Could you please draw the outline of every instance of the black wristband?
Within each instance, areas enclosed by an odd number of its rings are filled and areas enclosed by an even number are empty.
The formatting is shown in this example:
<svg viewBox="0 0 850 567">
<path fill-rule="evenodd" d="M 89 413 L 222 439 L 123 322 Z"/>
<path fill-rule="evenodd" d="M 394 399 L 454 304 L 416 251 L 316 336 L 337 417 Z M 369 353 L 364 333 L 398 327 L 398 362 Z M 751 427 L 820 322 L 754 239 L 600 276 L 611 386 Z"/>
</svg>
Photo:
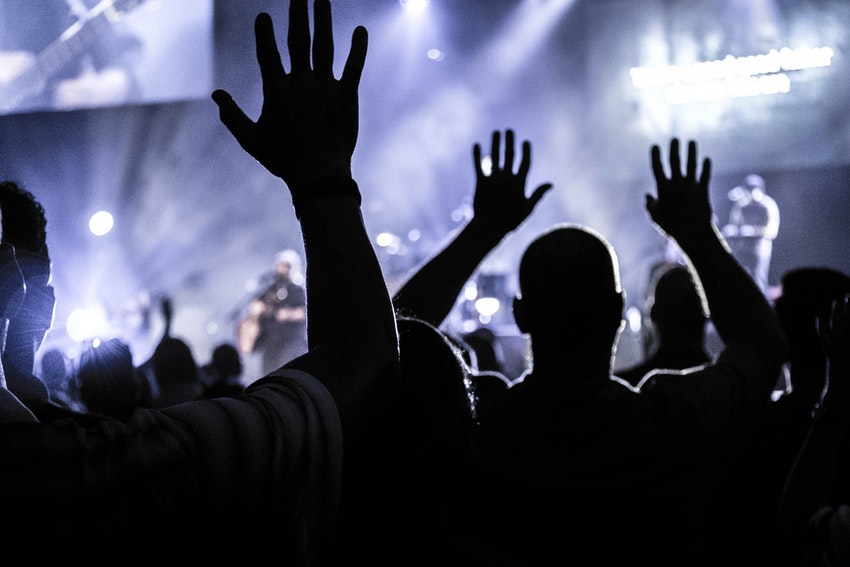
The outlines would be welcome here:
<svg viewBox="0 0 850 567">
<path fill-rule="evenodd" d="M 349 195 L 355 197 L 358 207 L 361 205 L 361 197 L 357 183 L 351 177 L 329 177 L 327 178 L 320 178 L 298 186 L 297 188 L 291 187 L 292 202 L 295 209 L 296 217 L 301 218 L 301 208 L 306 202 L 328 197 Z"/>
</svg>

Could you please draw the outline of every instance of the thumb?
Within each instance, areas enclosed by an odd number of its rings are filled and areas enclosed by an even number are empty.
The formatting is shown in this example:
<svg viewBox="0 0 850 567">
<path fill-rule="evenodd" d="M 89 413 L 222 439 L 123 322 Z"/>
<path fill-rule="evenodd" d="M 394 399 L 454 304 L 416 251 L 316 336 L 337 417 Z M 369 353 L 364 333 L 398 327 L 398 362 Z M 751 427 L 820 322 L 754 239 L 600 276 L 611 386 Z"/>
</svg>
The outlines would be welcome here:
<svg viewBox="0 0 850 567">
<path fill-rule="evenodd" d="M 536 205 L 542 199 L 545 194 L 554 187 L 552 183 L 544 183 L 537 187 L 532 193 L 529 199 L 533 209 Z"/>
<path fill-rule="evenodd" d="M 659 225 L 658 212 L 658 202 L 657 198 L 649 194 L 645 194 L 645 208 L 651 219 L 655 224 Z"/>
<path fill-rule="evenodd" d="M 245 150 L 253 155 L 250 147 L 250 133 L 255 124 L 241 109 L 235 102 L 231 96 L 226 90 L 218 89 L 213 92 L 211 96 L 214 102 L 218 105 L 220 121 L 224 124 L 234 137 Z"/>
</svg>

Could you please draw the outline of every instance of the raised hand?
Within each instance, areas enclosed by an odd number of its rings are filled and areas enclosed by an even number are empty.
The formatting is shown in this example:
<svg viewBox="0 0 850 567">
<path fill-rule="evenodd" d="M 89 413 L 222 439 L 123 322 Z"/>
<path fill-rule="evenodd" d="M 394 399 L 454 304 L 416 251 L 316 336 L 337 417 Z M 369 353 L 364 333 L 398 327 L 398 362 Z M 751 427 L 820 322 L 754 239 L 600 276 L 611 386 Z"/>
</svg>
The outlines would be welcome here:
<svg viewBox="0 0 850 567">
<path fill-rule="evenodd" d="M 488 227 L 505 235 L 518 227 L 532 212 L 539 201 L 554 186 L 550 183 L 541 184 L 527 197 L 525 192 L 527 177 L 531 162 L 531 146 L 529 141 L 523 141 L 521 158 L 517 172 L 513 171 L 515 155 L 514 131 L 508 128 L 505 132 L 505 143 L 504 156 L 501 155 L 501 132 L 497 130 L 492 133 L 491 152 L 492 169 L 489 175 L 484 172 L 482 166 L 482 147 L 477 142 L 473 147 L 473 155 L 476 178 L 476 185 L 473 203 L 474 216 L 473 221 L 484 222 Z"/>
<path fill-rule="evenodd" d="M 711 171 L 711 162 L 709 158 L 704 159 L 701 174 L 697 178 L 697 150 L 695 141 L 689 141 L 685 175 L 682 171 L 678 138 L 673 138 L 670 143 L 669 157 L 670 177 L 665 174 L 659 145 L 653 145 L 651 149 L 651 162 L 657 188 L 657 197 L 646 194 L 646 209 L 654 223 L 665 233 L 678 241 L 698 227 L 711 226 L 712 212 L 708 194 L 708 190 Z"/>
<path fill-rule="evenodd" d="M 358 89 L 367 49 L 367 31 L 360 25 L 353 32 L 351 48 L 341 79 L 336 80 L 333 75 L 333 43 L 331 9 L 329 0 L 316 0 L 314 4 L 314 34 L 311 65 L 311 44 L 307 0 L 292 0 L 290 4 L 288 41 L 290 72 L 285 72 L 276 42 L 272 19 L 267 13 L 258 14 L 255 23 L 256 49 L 261 73 L 264 99 L 261 115 L 256 122 L 247 117 L 226 91 L 218 89 L 211 96 L 219 107 L 221 120 L 243 148 L 271 172 L 285 181 L 293 193 L 293 200 L 302 187 L 323 178 L 351 177 L 351 159 L 357 139 L 359 114 Z"/>
<path fill-rule="evenodd" d="M 467 224 L 446 246 L 417 269 L 399 289 L 394 297 L 394 303 L 399 313 L 416 317 L 439 327 L 451 311 L 463 287 L 487 255 L 528 217 L 542 198 L 552 187 L 551 183 L 543 183 L 526 196 L 526 183 L 531 161 L 531 147 L 528 141 L 523 141 L 521 158 L 517 172 L 513 171 L 515 156 L 514 131 L 509 129 L 505 131 L 504 157 L 501 150 L 501 132 L 493 131 L 491 142 L 492 170 L 486 175 L 481 164 L 482 150 L 480 144 L 473 144 L 473 154 L 476 182 L 473 204 L 473 217 Z"/>
</svg>

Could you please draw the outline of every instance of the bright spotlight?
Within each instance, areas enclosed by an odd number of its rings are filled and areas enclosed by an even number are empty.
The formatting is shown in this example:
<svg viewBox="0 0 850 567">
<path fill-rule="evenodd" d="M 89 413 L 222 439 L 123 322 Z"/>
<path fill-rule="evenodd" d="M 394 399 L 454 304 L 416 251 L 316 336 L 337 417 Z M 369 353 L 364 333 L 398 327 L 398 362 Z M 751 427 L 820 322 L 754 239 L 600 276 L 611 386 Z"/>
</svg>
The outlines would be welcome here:
<svg viewBox="0 0 850 567">
<path fill-rule="evenodd" d="M 492 297 L 481 297 L 475 301 L 474 305 L 477 312 L 484 317 L 492 317 L 497 312 L 498 312 L 501 306 L 499 299 Z"/>
<path fill-rule="evenodd" d="M 466 283 L 463 291 L 464 297 L 467 301 L 473 301 L 478 298 L 478 289 L 477 285 L 474 281 L 470 281 Z"/>
<path fill-rule="evenodd" d="M 114 223 L 112 215 L 105 211 L 98 211 L 91 216 L 89 222 L 89 228 L 92 233 L 97 236 L 101 236 L 106 234 L 111 231 Z"/>
<path fill-rule="evenodd" d="M 427 57 L 434 61 L 441 61 L 444 59 L 444 55 L 442 51 L 436 48 L 432 48 L 427 51 Z"/>
<path fill-rule="evenodd" d="M 376 244 L 381 247 L 390 247 L 398 244 L 399 240 L 398 236 L 388 232 L 381 232 L 376 238 Z"/>
<path fill-rule="evenodd" d="M 486 156 L 482 156 L 481 163 L 481 167 L 484 174 L 489 176 L 492 172 L 493 164 L 492 157 L 488 155 Z"/>
<path fill-rule="evenodd" d="M 402 7 L 409 12 L 414 13 L 420 13 L 424 11 L 427 7 L 429 3 L 429 0 L 399 0 Z"/>
<path fill-rule="evenodd" d="M 94 338 L 104 332 L 108 327 L 107 319 L 105 313 L 102 308 L 88 309 L 77 308 L 69 316 L 66 322 L 66 331 L 70 338 L 78 342 Z"/>
<path fill-rule="evenodd" d="M 632 306 L 627 309 L 626 316 L 628 323 L 629 331 L 636 332 L 640 331 L 642 324 L 642 316 L 641 312 L 637 307 Z"/>
</svg>

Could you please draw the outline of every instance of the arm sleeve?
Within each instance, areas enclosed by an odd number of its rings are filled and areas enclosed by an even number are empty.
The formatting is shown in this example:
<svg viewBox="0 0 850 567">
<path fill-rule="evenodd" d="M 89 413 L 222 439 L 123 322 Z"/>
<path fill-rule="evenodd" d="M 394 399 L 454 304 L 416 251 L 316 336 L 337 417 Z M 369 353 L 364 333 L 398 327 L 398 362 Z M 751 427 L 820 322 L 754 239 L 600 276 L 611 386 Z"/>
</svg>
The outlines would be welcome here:
<svg viewBox="0 0 850 567">
<path fill-rule="evenodd" d="M 38 518 L 40 537 L 56 535 L 64 540 L 96 533 L 115 542 L 153 538 L 148 550 L 224 532 L 222 547 L 247 538 L 274 547 L 276 555 L 299 565 L 311 565 L 328 545 L 335 523 L 340 491 L 342 440 L 337 408 L 325 387 L 310 375 L 297 370 L 283 369 L 250 385 L 238 397 L 190 402 L 160 410 L 138 410 L 128 422 L 90 416 L 0 429 L 0 447 L 4 461 L 0 471 L 0 494 L 7 517 L 21 518 L 18 530 L 33 530 L 25 520 Z M 73 510 L 74 522 L 68 522 L 68 510 Z"/>
</svg>

